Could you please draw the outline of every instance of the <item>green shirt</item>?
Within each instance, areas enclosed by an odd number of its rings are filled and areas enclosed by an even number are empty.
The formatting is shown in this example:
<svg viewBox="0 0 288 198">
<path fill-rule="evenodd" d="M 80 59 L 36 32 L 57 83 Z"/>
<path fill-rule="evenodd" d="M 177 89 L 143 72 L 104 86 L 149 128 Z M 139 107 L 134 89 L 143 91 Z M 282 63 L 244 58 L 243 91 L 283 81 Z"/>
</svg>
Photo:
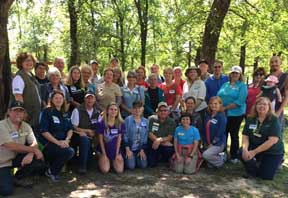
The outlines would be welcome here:
<svg viewBox="0 0 288 198">
<path fill-rule="evenodd" d="M 246 121 L 242 134 L 248 136 L 249 138 L 249 151 L 250 149 L 254 149 L 256 148 L 265 142 L 268 138 L 272 136 L 277 137 L 279 138 L 278 142 L 271 147 L 267 150 L 263 152 L 263 153 L 275 155 L 282 154 L 284 153 L 284 144 L 283 144 L 279 121 L 277 117 L 273 116 L 270 118 L 266 118 L 261 125 L 257 118 L 248 118 Z"/>
<path fill-rule="evenodd" d="M 167 118 L 164 122 L 160 122 L 157 115 L 153 115 L 149 117 L 149 132 L 153 133 L 155 136 L 160 137 L 166 137 L 169 135 L 173 136 L 173 134 L 176 128 L 176 124 L 172 118 L 168 117 Z"/>
</svg>

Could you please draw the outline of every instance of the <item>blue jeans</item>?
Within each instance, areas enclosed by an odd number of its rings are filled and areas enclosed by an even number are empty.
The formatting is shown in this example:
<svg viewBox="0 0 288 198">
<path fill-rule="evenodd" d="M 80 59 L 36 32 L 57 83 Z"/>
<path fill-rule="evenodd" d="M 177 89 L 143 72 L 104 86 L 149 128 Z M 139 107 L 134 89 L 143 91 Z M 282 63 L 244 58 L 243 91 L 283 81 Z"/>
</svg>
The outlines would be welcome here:
<svg viewBox="0 0 288 198">
<path fill-rule="evenodd" d="M 126 154 L 124 151 L 124 157 L 123 157 L 125 161 L 125 167 L 129 169 L 134 169 L 136 167 L 142 168 L 146 168 L 148 163 L 147 160 L 147 155 L 145 152 L 146 156 L 146 159 L 144 160 L 140 160 L 142 159 L 138 156 L 137 156 L 139 152 L 139 150 L 137 151 L 132 151 L 133 153 L 133 155 L 131 159 L 129 159 L 125 156 Z"/>
<path fill-rule="evenodd" d="M 239 152 L 239 157 L 244 165 L 245 169 L 247 173 L 248 174 L 252 176 L 261 178 L 267 180 L 273 180 L 274 177 L 276 173 L 277 169 L 283 158 L 283 154 L 275 155 L 268 154 L 262 153 L 261 155 L 261 153 L 257 155 L 252 159 L 248 161 L 244 161 L 242 158 L 242 149 L 240 149 Z"/>
<path fill-rule="evenodd" d="M 157 166 L 158 161 L 160 160 L 164 162 L 169 162 L 169 160 L 172 156 L 174 152 L 174 147 L 172 146 L 165 146 L 159 145 L 158 149 L 156 150 L 155 151 L 152 147 L 152 144 L 149 144 L 148 155 L 148 164 L 150 167 L 154 167 Z"/>
<path fill-rule="evenodd" d="M 72 140 L 72 144 L 76 154 L 77 148 L 78 146 L 79 148 L 79 162 L 80 168 L 85 169 L 87 169 L 87 165 L 89 158 L 93 157 L 92 156 L 92 152 L 90 139 L 86 136 L 80 136 L 77 134 L 73 134 Z"/>
<path fill-rule="evenodd" d="M 49 144 L 46 144 L 43 150 L 43 152 L 45 159 L 49 164 L 52 175 L 59 175 L 60 172 L 65 163 L 73 157 L 75 152 L 74 152 L 73 148 L 70 147 L 66 148 L 62 148 L 57 145 L 52 143 L 47 143 Z"/>
<path fill-rule="evenodd" d="M 13 178 L 12 171 L 11 167 L 2 167 L 4 168 L 0 168 L 0 196 L 7 196 L 12 194 L 13 192 Z"/>
</svg>

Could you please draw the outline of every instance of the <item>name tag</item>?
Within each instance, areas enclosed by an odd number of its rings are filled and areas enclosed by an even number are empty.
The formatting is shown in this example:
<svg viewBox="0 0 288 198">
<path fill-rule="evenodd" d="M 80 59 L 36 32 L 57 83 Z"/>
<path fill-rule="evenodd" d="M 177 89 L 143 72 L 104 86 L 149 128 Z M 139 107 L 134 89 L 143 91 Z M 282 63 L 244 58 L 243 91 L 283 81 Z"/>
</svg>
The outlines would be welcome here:
<svg viewBox="0 0 288 198">
<path fill-rule="evenodd" d="M 181 132 L 177 134 L 180 136 L 184 136 L 184 134 L 185 133 Z"/>
<path fill-rule="evenodd" d="M 53 122 L 57 124 L 60 124 L 60 121 L 58 117 L 54 116 L 52 116 Z"/>
<path fill-rule="evenodd" d="M 17 131 L 15 131 L 11 133 L 10 136 L 12 140 L 15 140 L 19 138 L 19 135 Z"/>
<path fill-rule="evenodd" d="M 146 122 L 141 122 L 141 126 L 144 127 L 148 126 L 147 125 Z"/>
<path fill-rule="evenodd" d="M 257 133 L 253 133 L 254 136 L 261 138 L 263 136 L 261 134 Z"/>
<path fill-rule="evenodd" d="M 111 134 L 116 135 L 114 134 L 118 134 L 118 129 L 111 129 Z"/>
<path fill-rule="evenodd" d="M 216 124 L 218 121 L 216 119 L 212 119 L 211 122 L 211 123 Z"/>
<path fill-rule="evenodd" d="M 133 93 L 138 94 L 139 93 L 138 90 L 134 90 Z"/>
<path fill-rule="evenodd" d="M 70 87 L 71 91 L 76 91 L 78 89 L 74 86 L 72 86 Z"/>
<path fill-rule="evenodd" d="M 159 130 L 159 123 L 154 122 L 152 126 L 152 131 L 155 132 Z"/>
<path fill-rule="evenodd" d="M 257 127 L 257 125 L 255 124 L 250 124 L 249 127 L 249 129 L 255 130 Z"/>
<path fill-rule="evenodd" d="M 169 94 L 175 94 L 175 90 L 169 90 Z"/>
<path fill-rule="evenodd" d="M 91 122 L 92 124 L 96 124 L 98 120 L 96 119 L 92 119 Z"/>
</svg>

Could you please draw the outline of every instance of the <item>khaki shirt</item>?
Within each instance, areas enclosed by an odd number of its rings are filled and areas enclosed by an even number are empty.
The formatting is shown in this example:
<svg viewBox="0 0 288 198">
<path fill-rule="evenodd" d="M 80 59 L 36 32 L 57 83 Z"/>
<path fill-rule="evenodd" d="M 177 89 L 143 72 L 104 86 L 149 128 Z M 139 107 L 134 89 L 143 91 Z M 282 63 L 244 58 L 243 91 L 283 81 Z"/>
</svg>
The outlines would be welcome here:
<svg viewBox="0 0 288 198">
<path fill-rule="evenodd" d="M 25 122 L 22 122 L 20 127 L 18 131 L 16 130 L 14 126 L 11 122 L 9 118 L 3 119 L 5 120 L 0 121 L 0 168 L 10 166 L 12 165 L 12 161 L 15 157 L 17 153 L 13 151 L 11 151 L 4 147 L 3 144 L 13 142 L 24 145 L 31 145 L 36 139 L 30 126 L 30 125 Z"/>
<path fill-rule="evenodd" d="M 116 96 L 122 96 L 122 93 L 120 87 L 116 84 L 114 83 L 110 86 L 105 86 L 105 83 L 103 83 L 99 85 L 98 84 L 96 94 L 97 100 L 100 106 L 104 109 L 112 102 L 116 102 Z"/>
</svg>

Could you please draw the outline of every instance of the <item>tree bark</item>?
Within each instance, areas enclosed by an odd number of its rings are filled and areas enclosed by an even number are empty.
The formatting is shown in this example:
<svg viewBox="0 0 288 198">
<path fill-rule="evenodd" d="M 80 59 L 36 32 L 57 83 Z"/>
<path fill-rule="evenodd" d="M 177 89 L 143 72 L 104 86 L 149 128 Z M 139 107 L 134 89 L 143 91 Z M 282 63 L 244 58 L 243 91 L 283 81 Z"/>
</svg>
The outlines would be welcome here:
<svg viewBox="0 0 288 198">
<path fill-rule="evenodd" d="M 243 23 L 241 30 L 241 40 L 240 55 L 240 62 L 239 64 L 242 69 L 243 73 L 245 72 L 245 68 L 246 52 L 246 47 L 247 45 L 245 39 L 245 35 L 248 25 L 247 21 L 245 20 Z"/>
<path fill-rule="evenodd" d="M 8 22 L 9 10 L 12 5 L 14 1 L 15 0 L 1 0 L 0 3 L 0 119 L 3 119 L 7 110 L 11 92 L 11 66 L 9 54 L 9 43 L 7 27 Z"/>
<path fill-rule="evenodd" d="M 230 4 L 230 0 L 214 0 L 208 17 L 206 21 L 204 34 L 202 42 L 201 54 L 201 58 L 203 58 L 207 60 L 207 62 L 208 60 L 210 71 L 213 64 L 214 64 L 216 52 L 220 34 L 224 21 L 224 19 L 228 11 Z"/>
<path fill-rule="evenodd" d="M 148 0 L 134 0 L 136 8 L 137 8 L 138 15 L 140 27 L 141 33 L 140 31 L 141 43 L 141 65 L 145 67 L 146 59 L 146 45 L 147 41 L 148 23 Z"/>
<path fill-rule="evenodd" d="M 77 34 L 77 23 L 78 19 L 76 7 L 76 1 L 74 0 L 68 0 L 68 7 L 70 22 L 70 36 L 71 48 L 70 57 L 70 61 L 68 66 L 69 68 L 74 65 L 79 64 L 79 50 Z"/>
</svg>

